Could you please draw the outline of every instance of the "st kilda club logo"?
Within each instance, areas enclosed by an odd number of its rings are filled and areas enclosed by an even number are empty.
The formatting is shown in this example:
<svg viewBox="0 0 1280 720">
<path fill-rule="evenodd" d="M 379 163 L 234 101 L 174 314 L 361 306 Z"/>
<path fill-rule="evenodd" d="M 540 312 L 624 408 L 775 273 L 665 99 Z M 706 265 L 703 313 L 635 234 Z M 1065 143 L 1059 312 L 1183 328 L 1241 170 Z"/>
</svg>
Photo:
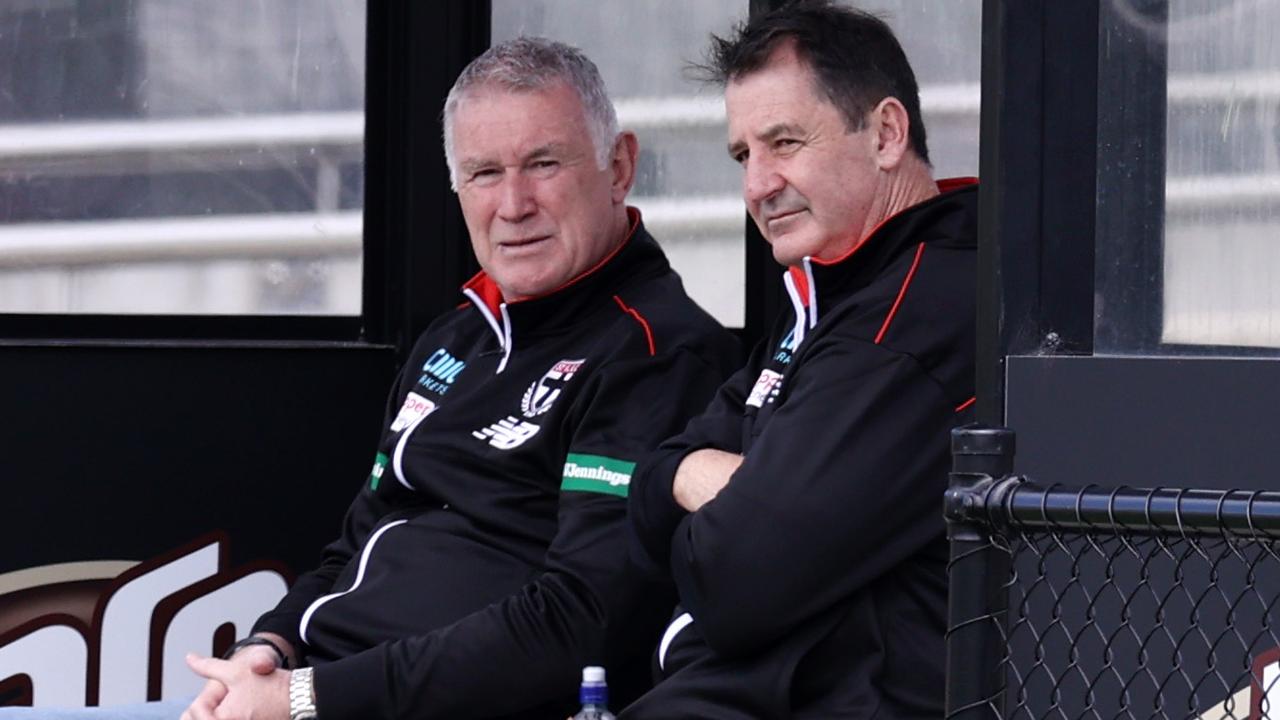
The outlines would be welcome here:
<svg viewBox="0 0 1280 720">
<path fill-rule="evenodd" d="M 585 359 L 561 360 L 555 363 L 550 370 L 537 381 L 531 384 L 522 397 L 521 410 L 525 417 L 534 418 L 548 411 L 559 396 L 562 389 L 583 366 Z"/>
<path fill-rule="evenodd" d="M 282 599 L 293 576 L 282 564 L 265 561 L 228 569 L 227 539 L 224 533 L 213 533 L 175 550 L 139 563 L 104 561 L 76 562 L 27 569 L 0 575 L 0 706 L 19 705 L 78 707 L 186 698 L 198 692 L 205 681 L 185 667 L 186 652 L 217 656 L 237 638 L 246 635 L 255 621 Z"/>
</svg>

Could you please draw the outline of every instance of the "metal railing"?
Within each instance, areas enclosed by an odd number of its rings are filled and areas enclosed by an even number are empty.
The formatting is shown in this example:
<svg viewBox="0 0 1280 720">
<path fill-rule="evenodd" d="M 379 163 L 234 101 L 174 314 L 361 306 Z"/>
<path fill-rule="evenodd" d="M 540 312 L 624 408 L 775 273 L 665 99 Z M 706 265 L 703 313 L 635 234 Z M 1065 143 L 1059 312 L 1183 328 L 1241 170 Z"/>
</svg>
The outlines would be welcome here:
<svg viewBox="0 0 1280 720">
<path fill-rule="evenodd" d="M 1274 617 L 1280 597 L 1280 492 L 1043 486 L 1011 473 L 1014 441 L 1010 430 L 966 427 L 953 433 L 954 472 L 945 503 L 952 548 L 947 683 L 947 718 L 966 720 L 997 718 L 1280 718 L 1280 631 Z"/>
</svg>

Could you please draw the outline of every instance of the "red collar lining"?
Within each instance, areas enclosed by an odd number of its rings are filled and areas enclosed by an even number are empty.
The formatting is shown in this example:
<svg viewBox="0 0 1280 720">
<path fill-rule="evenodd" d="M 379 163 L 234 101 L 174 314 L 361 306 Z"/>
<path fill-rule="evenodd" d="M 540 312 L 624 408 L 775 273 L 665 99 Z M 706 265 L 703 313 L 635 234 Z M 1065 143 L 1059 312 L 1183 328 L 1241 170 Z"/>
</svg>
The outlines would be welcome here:
<svg viewBox="0 0 1280 720">
<path fill-rule="evenodd" d="M 810 296 L 808 278 L 807 274 L 802 267 L 790 266 L 787 269 L 791 276 L 796 290 L 800 297 L 802 305 L 807 308 L 810 303 Z"/>
<path fill-rule="evenodd" d="M 817 258 L 812 258 L 811 262 L 824 266 L 835 265 L 847 259 L 857 251 L 887 223 L 902 213 L 917 206 L 913 205 L 885 218 L 857 242 L 854 247 L 841 256 L 828 260 Z M 940 194 L 944 194 L 961 188 L 973 185 L 978 183 L 978 178 L 970 176 L 963 177 L 945 178 L 935 182 Z"/>
</svg>

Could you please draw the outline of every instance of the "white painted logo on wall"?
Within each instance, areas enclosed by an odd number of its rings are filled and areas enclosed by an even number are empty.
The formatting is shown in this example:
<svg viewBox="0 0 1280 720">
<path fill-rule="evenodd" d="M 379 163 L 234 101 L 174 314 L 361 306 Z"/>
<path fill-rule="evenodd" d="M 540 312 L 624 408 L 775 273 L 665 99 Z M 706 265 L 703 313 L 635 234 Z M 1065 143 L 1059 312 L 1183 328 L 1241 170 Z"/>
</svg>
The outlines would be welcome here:
<svg viewBox="0 0 1280 720">
<path fill-rule="evenodd" d="M 287 591 L 287 580 L 275 567 L 249 566 L 231 570 L 222 567 L 222 537 L 195 542 L 192 547 L 132 566 L 114 578 L 84 570 L 115 563 L 83 562 L 29 569 L 0 576 L 0 605 L 7 601 L 37 616 L 16 627 L 0 627 L 0 686 L 20 675 L 28 678 L 33 707 L 107 705 L 189 697 L 200 691 L 205 681 L 187 668 L 183 656 L 189 652 L 212 655 L 215 632 L 230 623 L 237 637 L 245 637 L 258 617 L 272 608 Z M 97 652 L 98 678 L 90 683 L 89 668 L 95 665 L 90 652 Z M 92 618 L 77 616 L 80 607 L 94 607 Z M 96 601 L 86 606 L 80 595 L 98 593 Z M 52 591 L 32 596 L 27 591 L 37 589 Z M 89 696 L 94 685 L 98 688 L 97 697 Z"/>
</svg>

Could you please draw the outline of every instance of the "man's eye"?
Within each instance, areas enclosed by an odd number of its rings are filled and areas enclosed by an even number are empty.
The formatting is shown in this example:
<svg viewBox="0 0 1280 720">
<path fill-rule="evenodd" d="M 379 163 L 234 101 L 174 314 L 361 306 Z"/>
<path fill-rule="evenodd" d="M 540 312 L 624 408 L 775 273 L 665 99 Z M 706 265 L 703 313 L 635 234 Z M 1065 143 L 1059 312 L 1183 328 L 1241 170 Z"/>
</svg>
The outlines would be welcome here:
<svg viewBox="0 0 1280 720">
<path fill-rule="evenodd" d="M 774 147 L 778 149 L 789 149 L 799 145 L 799 141 L 791 138 L 779 138 L 774 142 Z"/>
<path fill-rule="evenodd" d="M 469 182 L 480 184 L 490 184 L 496 181 L 500 173 L 497 169 L 491 168 L 486 168 L 473 171 L 468 178 Z"/>
<path fill-rule="evenodd" d="M 542 160 L 538 160 L 531 163 L 531 167 L 536 170 L 543 171 L 553 170 L 559 166 L 559 162 L 555 160 L 545 159 Z"/>
<path fill-rule="evenodd" d="M 745 150 L 731 155 L 732 160 L 740 165 L 744 165 L 748 158 L 748 154 Z"/>
</svg>

